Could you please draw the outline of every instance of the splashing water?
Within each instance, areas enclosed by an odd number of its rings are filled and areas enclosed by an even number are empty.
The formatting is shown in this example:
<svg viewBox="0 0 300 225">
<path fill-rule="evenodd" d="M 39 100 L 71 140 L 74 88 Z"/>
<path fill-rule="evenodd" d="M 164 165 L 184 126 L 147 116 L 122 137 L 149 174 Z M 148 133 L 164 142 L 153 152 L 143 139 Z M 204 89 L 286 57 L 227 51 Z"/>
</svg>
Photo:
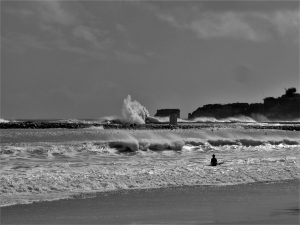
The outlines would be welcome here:
<svg viewBox="0 0 300 225">
<path fill-rule="evenodd" d="M 0 118 L 0 123 L 7 123 L 11 121 Z"/>
<path fill-rule="evenodd" d="M 148 115 L 149 117 L 149 113 L 147 109 L 137 101 L 136 100 L 132 100 L 130 95 L 128 95 L 127 98 L 125 98 L 123 102 L 122 113 L 123 118 L 126 122 L 140 124 L 145 124 L 145 120 Z"/>
</svg>

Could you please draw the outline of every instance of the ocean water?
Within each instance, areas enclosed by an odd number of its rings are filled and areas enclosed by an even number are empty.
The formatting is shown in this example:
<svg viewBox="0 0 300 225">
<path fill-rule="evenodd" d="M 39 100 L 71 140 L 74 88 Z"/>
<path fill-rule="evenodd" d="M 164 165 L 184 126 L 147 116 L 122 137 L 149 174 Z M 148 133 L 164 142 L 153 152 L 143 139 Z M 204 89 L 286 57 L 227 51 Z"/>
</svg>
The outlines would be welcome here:
<svg viewBox="0 0 300 225">
<path fill-rule="evenodd" d="M 265 181 L 279 181 L 293 179 L 299 179 L 300 153 L 300 140 L 299 131 L 291 131 L 276 129 L 246 129 L 238 126 L 234 128 L 225 126 L 221 128 L 161 130 L 119 130 L 98 128 L 74 129 L 4 129 L 0 131 L 0 205 L 23 204 L 35 201 L 49 200 L 78 197 L 92 197 L 93 193 L 117 190 L 155 188 L 191 185 L 231 185 L 245 183 Z M 212 155 L 215 154 L 219 162 L 225 162 L 221 165 L 216 167 L 208 166 Z"/>
</svg>

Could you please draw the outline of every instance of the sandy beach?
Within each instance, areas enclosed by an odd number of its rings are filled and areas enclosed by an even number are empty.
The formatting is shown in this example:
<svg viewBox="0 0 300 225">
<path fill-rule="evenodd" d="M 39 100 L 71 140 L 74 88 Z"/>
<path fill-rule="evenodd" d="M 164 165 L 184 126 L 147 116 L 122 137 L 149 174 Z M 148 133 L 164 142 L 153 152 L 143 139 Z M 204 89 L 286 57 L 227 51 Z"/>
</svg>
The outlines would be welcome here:
<svg viewBox="0 0 300 225">
<path fill-rule="evenodd" d="M 294 180 L 275 183 L 257 183 L 226 186 L 202 186 L 170 188 L 146 190 L 135 190 L 116 192 L 100 193 L 92 198 L 80 198 L 47 202 L 40 202 L 31 204 L 10 206 L 1 208 L 1 224 L 299 224 L 299 181 Z"/>
</svg>

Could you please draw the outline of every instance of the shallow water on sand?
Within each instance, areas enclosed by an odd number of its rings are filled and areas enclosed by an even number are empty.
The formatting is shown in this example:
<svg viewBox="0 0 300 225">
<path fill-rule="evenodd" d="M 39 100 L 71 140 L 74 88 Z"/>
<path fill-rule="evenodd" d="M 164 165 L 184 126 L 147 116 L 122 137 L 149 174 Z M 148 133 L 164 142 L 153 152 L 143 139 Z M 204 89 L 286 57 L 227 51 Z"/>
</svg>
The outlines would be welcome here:
<svg viewBox="0 0 300 225">
<path fill-rule="evenodd" d="M 80 199 L 80 198 L 47 202 L 42 202 L 31 204 L 10 206 L 1 208 L 1 223 L 6 224 L 108 224 L 227 224 L 299 224 L 299 181 L 286 181 L 282 182 L 256 183 L 226 186 L 199 186 L 168 188 L 145 190 L 134 190 L 100 193 L 91 198 Z"/>
<path fill-rule="evenodd" d="M 74 130 L 64 129 L 47 129 L 41 130 L 19 129 L 1 130 L 0 171 L 0 185 L 1 205 L 27 203 L 36 200 L 56 199 L 69 197 L 76 194 L 116 190 L 153 188 L 190 185 L 225 185 L 263 181 L 276 181 L 299 178 L 299 170 L 300 140 L 298 131 L 268 130 L 261 130 L 238 128 L 175 130 L 108 130 L 91 128 Z M 212 154 L 216 154 L 217 159 L 225 164 L 215 167 L 209 167 L 210 158 Z"/>
</svg>

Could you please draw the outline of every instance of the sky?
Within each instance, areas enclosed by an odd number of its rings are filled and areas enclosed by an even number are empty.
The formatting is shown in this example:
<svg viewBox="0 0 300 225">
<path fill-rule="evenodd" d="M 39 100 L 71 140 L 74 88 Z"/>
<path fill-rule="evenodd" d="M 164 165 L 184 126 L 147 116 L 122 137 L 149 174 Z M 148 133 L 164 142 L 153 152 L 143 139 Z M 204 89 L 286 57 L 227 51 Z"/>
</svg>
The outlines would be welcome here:
<svg viewBox="0 0 300 225">
<path fill-rule="evenodd" d="M 241 102 L 262 102 L 263 98 L 270 96 L 278 97 L 284 93 L 285 88 L 294 87 L 299 88 L 299 42 L 300 16 L 299 1 L 133 1 L 90 1 L 50 0 L 29 1 L 1 0 L 1 118 L 10 119 L 83 118 L 99 118 L 112 115 L 120 115 L 123 100 L 129 94 L 147 108 L 152 115 L 160 108 L 181 108 L 181 117 L 186 118 L 187 114 L 206 104 Z"/>
</svg>

